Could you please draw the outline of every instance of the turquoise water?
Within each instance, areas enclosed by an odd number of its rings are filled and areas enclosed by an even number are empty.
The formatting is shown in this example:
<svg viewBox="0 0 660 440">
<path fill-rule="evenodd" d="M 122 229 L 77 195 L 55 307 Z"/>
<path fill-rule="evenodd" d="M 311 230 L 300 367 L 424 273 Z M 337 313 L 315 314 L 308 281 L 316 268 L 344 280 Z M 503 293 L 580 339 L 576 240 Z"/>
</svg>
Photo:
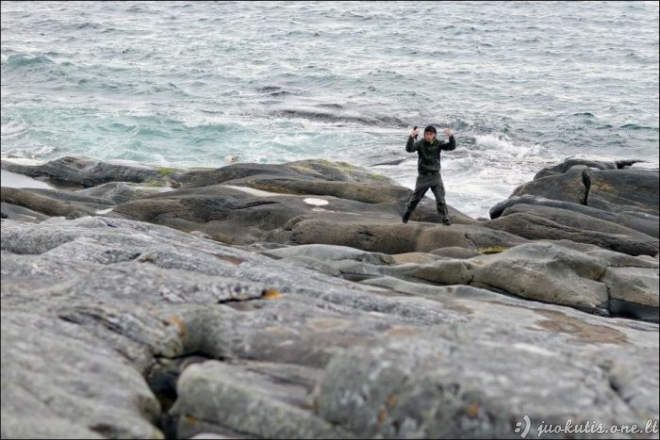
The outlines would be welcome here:
<svg viewBox="0 0 660 440">
<path fill-rule="evenodd" d="M 83 155 L 99 159 L 125 159 L 166 166 L 224 166 L 231 154 L 243 162 L 279 163 L 311 157 L 345 161 L 366 166 L 406 158 L 401 164 L 373 168 L 412 188 L 417 162 L 403 150 L 409 128 L 433 123 L 456 130 L 459 148 L 442 156 L 448 203 L 470 215 L 480 216 L 541 168 L 569 157 L 608 159 L 636 158 L 658 162 L 658 46 L 658 2 L 565 3 L 479 2 L 440 3 L 382 2 L 2 2 L 1 88 L 2 155 L 47 160 L 67 155 Z"/>
</svg>

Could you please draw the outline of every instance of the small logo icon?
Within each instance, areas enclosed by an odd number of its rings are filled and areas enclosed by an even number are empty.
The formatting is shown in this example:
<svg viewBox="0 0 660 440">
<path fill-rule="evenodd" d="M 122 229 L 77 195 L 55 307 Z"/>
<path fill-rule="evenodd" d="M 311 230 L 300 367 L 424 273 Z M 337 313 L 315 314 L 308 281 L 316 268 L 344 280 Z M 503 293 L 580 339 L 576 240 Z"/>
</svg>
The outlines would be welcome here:
<svg viewBox="0 0 660 440">
<path fill-rule="evenodd" d="M 523 417 L 523 421 L 517 422 L 516 425 L 515 433 L 520 433 L 520 437 L 525 439 L 529 432 L 531 427 L 531 423 L 530 419 L 527 414 Z"/>
</svg>

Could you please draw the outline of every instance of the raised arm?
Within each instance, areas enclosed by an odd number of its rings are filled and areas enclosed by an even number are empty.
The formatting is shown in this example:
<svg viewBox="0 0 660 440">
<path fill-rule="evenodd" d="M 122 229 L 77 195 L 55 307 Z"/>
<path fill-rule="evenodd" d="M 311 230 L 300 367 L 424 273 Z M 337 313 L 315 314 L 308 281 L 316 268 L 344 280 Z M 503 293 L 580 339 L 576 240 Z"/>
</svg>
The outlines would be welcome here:
<svg viewBox="0 0 660 440">
<path fill-rule="evenodd" d="M 406 151 L 410 153 L 417 151 L 419 147 L 419 143 L 414 141 L 416 136 L 417 136 L 418 132 L 418 130 L 416 126 L 410 133 L 406 146 Z"/>
<path fill-rule="evenodd" d="M 410 153 L 416 152 L 417 151 L 419 146 L 419 142 L 415 142 L 414 138 L 413 137 L 409 137 L 406 146 L 406 151 Z"/>
<path fill-rule="evenodd" d="M 449 140 L 445 142 L 442 142 L 440 149 L 446 151 L 452 151 L 456 149 L 456 142 L 453 133 L 450 129 L 445 129 L 444 134 L 449 136 Z"/>
</svg>

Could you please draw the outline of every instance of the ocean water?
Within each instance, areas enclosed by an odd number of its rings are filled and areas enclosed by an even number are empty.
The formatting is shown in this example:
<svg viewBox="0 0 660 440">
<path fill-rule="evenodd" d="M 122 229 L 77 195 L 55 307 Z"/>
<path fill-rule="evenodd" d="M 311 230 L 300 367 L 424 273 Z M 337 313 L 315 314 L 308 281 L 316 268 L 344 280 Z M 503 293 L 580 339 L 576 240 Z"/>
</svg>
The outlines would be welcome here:
<svg viewBox="0 0 660 440">
<path fill-rule="evenodd" d="M 231 154 L 241 162 L 280 163 L 314 157 L 369 166 L 412 189 L 416 175 L 416 158 L 403 150 L 412 125 L 448 127 L 456 131 L 458 150 L 443 154 L 443 174 L 449 204 L 473 217 L 486 216 L 489 209 L 544 167 L 569 158 L 658 160 L 659 48 L 658 2 L 318 2 L 1 2 L 1 155 L 46 161 L 66 155 L 82 155 L 99 159 L 122 159 L 172 167 L 225 166 Z M 376 165 L 401 160 L 398 165 Z"/>
</svg>

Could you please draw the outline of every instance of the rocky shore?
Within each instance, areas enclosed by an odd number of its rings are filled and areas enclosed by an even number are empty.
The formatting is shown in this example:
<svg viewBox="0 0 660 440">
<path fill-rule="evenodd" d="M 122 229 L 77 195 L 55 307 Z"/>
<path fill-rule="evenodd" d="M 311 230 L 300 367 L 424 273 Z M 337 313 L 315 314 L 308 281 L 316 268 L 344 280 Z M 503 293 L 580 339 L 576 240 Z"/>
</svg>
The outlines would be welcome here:
<svg viewBox="0 0 660 440">
<path fill-rule="evenodd" d="M 658 169 L 635 161 L 603 162 L 571 160 L 543 170 L 490 210 L 490 219 L 473 219 L 450 207 L 453 226 L 440 226 L 433 199 L 425 198 L 406 225 L 400 218 L 411 191 L 372 171 L 349 164 L 310 160 L 274 165 L 236 163 L 219 169 L 173 169 L 68 156 L 38 166 L 3 159 L 1 169 L 36 184 L 1 187 L 2 331 L 2 438 L 514 438 L 527 415 L 532 425 L 527 438 L 536 437 L 538 424 L 563 425 L 597 421 L 605 427 L 636 424 L 642 428 L 659 417 Z M 582 438 L 623 438 L 622 434 L 582 434 Z M 631 438 L 658 438 L 658 430 L 627 436 Z"/>
</svg>

